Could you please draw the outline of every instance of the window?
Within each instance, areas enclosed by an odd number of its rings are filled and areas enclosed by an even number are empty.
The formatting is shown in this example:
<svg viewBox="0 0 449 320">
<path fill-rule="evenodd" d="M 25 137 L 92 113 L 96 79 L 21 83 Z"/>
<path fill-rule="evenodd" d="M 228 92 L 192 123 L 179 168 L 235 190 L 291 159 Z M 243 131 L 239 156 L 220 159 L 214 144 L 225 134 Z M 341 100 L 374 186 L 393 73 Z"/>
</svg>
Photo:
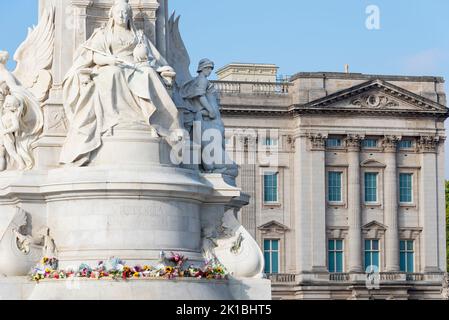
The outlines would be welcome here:
<svg viewBox="0 0 449 320">
<path fill-rule="evenodd" d="M 378 201 L 377 198 L 377 188 L 378 178 L 377 180 L 378 174 L 376 173 L 365 173 L 365 202 L 368 203 L 375 203 Z"/>
<path fill-rule="evenodd" d="M 413 148 L 413 141 L 411 140 L 401 140 L 398 145 L 399 149 L 409 149 Z"/>
<path fill-rule="evenodd" d="M 280 273 L 279 272 L 279 261 L 280 257 L 279 252 L 279 240 L 264 240 L 264 249 L 265 269 L 265 273 L 270 274 Z"/>
<path fill-rule="evenodd" d="M 366 148 L 376 148 L 378 145 L 378 140 L 376 139 L 367 139 L 363 140 L 363 147 Z"/>
<path fill-rule="evenodd" d="M 280 140 L 273 138 L 266 138 L 265 140 L 264 138 L 262 142 L 264 146 L 269 146 L 273 147 L 274 146 L 278 146 L 278 141 Z"/>
<path fill-rule="evenodd" d="M 264 202 L 267 203 L 278 203 L 278 178 L 279 174 L 277 173 L 269 172 L 271 173 L 265 173 L 264 176 Z"/>
<path fill-rule="evenodd" d="M 413 190 L 412 181 L 413 175 L 409 173 L 401 173 L 399 177 L 400 200 L 401 203 L 412 203 L 413 201 L 413 194 L 412 196 Z"/>
<path fill-rule="evenodd" d="M 329 139 L 327 139 L 326 145 L 328 146 L 326 147 L 333 148 L 337 148 L 342 146 L 342 141 L 341 139 L 331 138 Z"/>
<path fill-rule="evenodd" d="M 414 272 L 414 241 L 410 240 L 403 240 L 405 241 L 400 241 L 400 268 L 401 272 L 412 273 Z"/>
<path fill-rule="evenodd" d="M 342 172 L 329 172 L 328 175 L 328 201 L 331 202 L 342 202 Z"/>
<path fill-rule="evenodd" d="M 328 245 L 328 256 L 329 272 L 334 273 L 342 273 L 344 268 L 343 262 L 344 260 L 344 253 L 343 240 L 329 240 Z"/>
<path fill-rule="evenodd" d="M 377 271 L 380 267 L 380 257 L 379 240 L 365 240 L 365 270 L 368 270 L 368 268 L 373 267 L 377 267 Z"/>
</svg>

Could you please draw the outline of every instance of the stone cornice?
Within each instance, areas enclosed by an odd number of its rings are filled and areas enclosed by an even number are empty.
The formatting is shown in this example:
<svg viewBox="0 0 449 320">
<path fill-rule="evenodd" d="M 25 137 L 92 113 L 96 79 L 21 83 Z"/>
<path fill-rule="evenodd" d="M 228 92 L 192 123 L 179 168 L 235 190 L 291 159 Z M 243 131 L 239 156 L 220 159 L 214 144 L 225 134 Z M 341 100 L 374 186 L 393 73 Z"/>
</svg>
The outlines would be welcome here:
<svg viewBox="0 0 449 320">
<path fill-rule="evenodd" d="M 236 105 L 235 106 L 225 105 L 221 110 L 223 115 L 249 115 L 267 117 L 273 116 L 280 117 L 295 117 L 303 115 L 317 115 L 321 114 L 326 115 L 349 115 L 347 114 L 365 116 L 391 116 L 406 117 L 421 118 L 425 117 L 434 119 L 435 118 L 447 119 L 449 116 L 449 111 L 443 112 L 412 110 L 399 110 L 391 109 L 387 110 L 379 109 L 355 109 L 343 108 L 339 109 L 335 108 L 309 108 L 303 105 L 299 105 L 288 107 L 289 108 L 283 107 L 276 108 L 270 107 L 260 107 Z"/>
<path fill-rule="evenodd" d="M 444 83 L 445 81 L 443 77 L 427 76 L 412 76 L 390 75 L 381 75 L 379 74 L 375 75 L 371 74 L 353 73 L 329 72 L 300 72 L 293 75 L 290 79 L 290 81 L 294 81 L 298 79 L 337 79 L 360 80 L 364 80 L 366 81 L 371 80 L 382 79 L 388 81 L 420 82 L 440 83 Z"/>
<path fill-rule="evenodd" d="M 271 107 L 257 106 L 235 105 L 221 105 L 221 113 L 225 115 L 241 115 L 248 114 L 252 115 L 269 116 L 278 116 L 282 117 L 291 116 L 294 114 L 289 107 Z"/>
<path fill-rule="evenodd" d="M 252 115 L 267 116 L 292 117 L 310 114 L 351 114 L 365 116 L 401 116 L 421 118 L 424 117 L 445 119 L 449 117 L 449 110 L 443 105 L 382 80 L 378 79 L 370 81 L 361 84 L 338 92 L 305 104 L 298 104 L 287 106 L 269 106 L 271 107 L 239 104 L 228 104 L 222 106 L 222 112 L 226 115 Z M 337 104 L 344 100 L 349 100 L 348 105 L 342 106 Z M 410 106 L 410 108 L 401 108 L 399 101 L 406 105 Z"/>
</svg>

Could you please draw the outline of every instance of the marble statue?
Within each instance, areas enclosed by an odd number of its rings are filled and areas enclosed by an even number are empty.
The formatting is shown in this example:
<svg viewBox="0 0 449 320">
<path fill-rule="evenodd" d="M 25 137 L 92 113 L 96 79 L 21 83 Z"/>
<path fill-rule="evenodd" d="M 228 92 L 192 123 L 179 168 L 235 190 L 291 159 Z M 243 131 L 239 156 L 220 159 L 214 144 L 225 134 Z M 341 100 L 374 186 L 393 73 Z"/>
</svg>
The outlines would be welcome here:
<svg viewBox="0 0 449 320">
<path fill-rule="evenodd" d="M 238 175 L 238 167 L 229 157 L 225 149 L 225 130 L 223 121 L 221 117 L 218 95 L 213 85 L 208 79 L 215 67 L 214 63 L 208 59 L 202 59 L 199 63 L 197 70 L 198 75 L 194 78 L 189 72 L 190 60 L 189 55 L 179 31 L 179 17 L 175 19 L 174 13 L 169 19 L 167 29 L 171 49 L 168 54 L 168 59 L 176 73 L 176 82 L 174 83 L 173 98 L 180 112 L 182 121 L 184 128 L 189 132 L 191 140 L 194 140 L 194 123 L 201 126 L 201 149 L 202 159 L 200 169 L 207 173 L 220 173 L 230 177 L 229 183 L 235 184 L 235 179 Z M 206 139 L 209 135 L 214 136 L 213 141 Z M 216 141 L 215 137 L 219 138 L 220 141 Z"/>
<path fill-rule="evenodd" d="M 258 244 L 249 233 L 236 218 L 234 210 L 228 210 L 223 216 L 220 235 L 216 240 L 216 248 L 214 248 L 214 255 L 226 268 L 233 276 L 247 278 L 262 278 L 264 270 L 264 258 Z"/>
<path fill-rule="evenodd" d="M 116 0 L 110 11 L 108 23 L 95 31 L 91 37 L 81 46 L 75 56 L 74 64 L 67 74 L 63 84 L 64 109 L 71 126 L 61 153 L 60 162 L 67 165 L 82 166 L 89 164 L 93 152 L 101 147 L 103 134 L 113 135 L 114 129 L 146 130 L 156 136 L 163 136 L 165 132 L 180 128 L 177 109 L 166 87 L 166 83 L 170 84 L 175 74 L 166 61 L 141 30 L 137 30 L 134 24 L 132 8 L 127 0 Z"/>
<path fill-rule="evenodd" d="M 199 62 L 197 71 L 198 76 L 184 84 L 180 89 L 180 94 L 184 102 L 184 125 L 190 132 L 194 122 L 201 124 L 202 139 L 201 143 L 202 157 L 202 167 L 205 172 L 210 173 L 221 173 L 236 178 L 238 175 L 238 168 L 236 164 L 230 160 L 225 148 L 225 128 L 221 116 L 217 93 L 214 86 L 208 79 L 215 67 L 213 62 L 208 59 L 204 59 Z M 209 134 L 214 136 L 213 142 L 206 138 Z M 205 152 L 209 147 L 212 154 Z M 215 141 L 215 137 L 219 137 L 219 141 Z"/>
<path fill-rule="evenodd" d="M 47 97 L 52 81 L 52 76 L 48 69 L 51 67 L 53 58 L 54 28 L 54 9 L 45 10 L 38 26 L 30 29 L 26 39 L 17 50 L 14 56 L 17 66 L 13 73 L 6 68 L 9 57 L 8 52 L 0 51 L 0 171 L 16 169 L 21 171 L 33 169 L 34 159 L 32 151 L 32 143 L 36 141 L 43 129 L 43 115 L 40 105 Z"/>
<path fill-rule="evenodd" d="M 50 229 L 47 227 L 43 227 L 33 237 L 28 230 L 32 229 L 29 216 L 23 209 L 17 207 L 15 215 L 12 218 L 8 226 L 0 236 L 0 275 L 7 276 L 23 276 L 27 275 L 30 269 L 43 257 L 55 257 L 57 253 L 56 246 L 53 239 L 50 236 Z"/>
<path fill-rule="evenodd" d="M 202 60 L 195 78 L 189 74 L 187 50 L 183 51 L 179 31 L 168 23 L 166 11 L 149 4 L 156 4 L 155 0 L 136 1 L 118 0 L 91 1 L 85 24 L 72 26 L 65 23 L 67 19 L 79 21 L 81 10 L 66 11 L 67 2 L 40 0 L 41 15 L 38 26 L 31 30 L 26 40 L 14 57 L 18 63 L 16 71 L 10 73 L 6 67 L 9 54 L 0 51 L 0 170 L 23 170 L 39 167 L 24 174 L 20 171 L 0 173 L 0 278 L 0 297 L 35 300 L 88 299 L 95 297 L 111 300 L 122 299 L 207 299 L 216 300 L 267 299 L 271 298 L 270 281 L 259 278 L 263 255 L 252 237 L 235 219 L 236 212 L 249 203 L 249 196 L 227 180 L 238 175 L 237 165 L 222 162 L 224 128 L 214 87 L 208 79 L 215 66 L 211 60 Z M 153 275 L 161 281 L 101 281 L 90 279 L 73 283 L 84 275 L 76 273 L 67 278 L 58 271 L 91 269 L 109 257 L 118 257 L 99 264 L 124 272 L 126 266 L 166 267 L 172 264 L 165 255 L 164 249 L 188 260 L 192 270 L 203 268 L 207 259 L 214 264 L 216 276 L 207 273 L 208 281 L 169 281 L 166 277 L 173 275 L 157 272 Z M 181 114 L 191 118 L 202 126 L 201 133 L 214 132 L 216 162 L 188 166 L 172 156 L 178 145 L 182 153 L 187 135 Z M 132 8 L 139 8 L 139 23 L 143 20 L 145 32 L 136 28 Z M 146 37 L 154 22 L 158 48 Z M 47 279 L 39 284 L 31 282 L 29 271 L 41 273 L 34 280 Z M 39 261 L 55 270 L 32 269 Z M 204 152 L 209 144 L 198 144 Z M 50 1 L 56 9 L 49 9 Z M 75 285 L 82 290 L 72 290 Z M 161 6 L 167 1 L 158 1 Z M 178 37 L 178 44 L 172 37 Z"/>
<path fill-rule="evenodd" d="M 37 140 L 43 126 L 43 115 L 38 101 L 32 93 L 27 88 L 23 87 L 14 75 L 8 72 L 5 66 L 8 55 L 6 52 L 0 52 L 1 59 L 0 68 L 0 171 L 11 169 L 21 170 L 20 171 L 33 169 L 34 164 L 34 160 L 32 152 L 32 143 Z"/>
<path fill-rule="evenodd" d="M 4 139 L 0 138 L 0 172 L 5 171 L 7 166 L 6 155 L 6 150 L 4 146 L 3 140 Z M 9 94 L 9 89 L 6 84 L 6 82 L 2 82 L 4 83 L 0 83 L 0 111 L 3 110 L 3 106 L 5 101 L 5 99 Z"/>
</svg>

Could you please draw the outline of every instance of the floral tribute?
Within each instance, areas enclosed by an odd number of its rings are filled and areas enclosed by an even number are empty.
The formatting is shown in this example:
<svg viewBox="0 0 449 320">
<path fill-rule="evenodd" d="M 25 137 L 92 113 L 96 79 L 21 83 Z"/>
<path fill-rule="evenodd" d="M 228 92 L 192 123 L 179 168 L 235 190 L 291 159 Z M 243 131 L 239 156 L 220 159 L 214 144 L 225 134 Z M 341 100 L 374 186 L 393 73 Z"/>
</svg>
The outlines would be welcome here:
<svg viewBox="0 0 449 320">
<path fill-rule="evenodd" d="M 54 279 L 54 280 L 74 278 L 117 280 L 142 279 L 167 279 L 188 278 L 216 280 L 227 279 L 228 274 L 225 268 L 216 260 L 206 261 L 202 267 L 187 266 L 187 258 L 181 255 L 172 253 L 171 256 L 165 259 L 165 263 L 162 263 L 155 267 L 146 265 L 144 266 L 129 266 L 123 261 L 117 258 L 111 258 L 106 262 L 100 261 L 97 266 L 93 268 L 86 264 L 82 264 L 75 270 L 70 268 L 66 270 L 58 270 L 58 259 L 44 257 L 37 266 L 32 269 L 31 276 L 32 280 L 36 281 Z"/>
</svg>

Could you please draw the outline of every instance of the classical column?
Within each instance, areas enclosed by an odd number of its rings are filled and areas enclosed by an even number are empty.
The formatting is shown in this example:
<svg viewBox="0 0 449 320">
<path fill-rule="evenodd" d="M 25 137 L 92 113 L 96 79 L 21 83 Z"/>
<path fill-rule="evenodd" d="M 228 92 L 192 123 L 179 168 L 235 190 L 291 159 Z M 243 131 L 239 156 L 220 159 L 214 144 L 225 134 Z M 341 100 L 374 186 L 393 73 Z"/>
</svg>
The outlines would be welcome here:
<svg viewBox="0 0 449 320">
<path fill-rule="evenodd" d="M 296 270 L 299 274 L 306 273 L 311 271 L 311 252 L 310 213 L 310 185 L 312 178 L 311 167 L 309 153 L 309 138 L 304 135 L 298 135 L 293 138 L 295 143 L 294 166 L 295 177 L 294 182 L 295 197 L 293 197 L 294 222 L 295 234 L 295 258 Z"/>
<path fill-rule="evenodd" d="M 437 153 L 438 137 L 424 136 L 419 139 L 418 144 L 418 149 L 421 154 L 421 170 L 419 187 L 420 193 L 420 203 L 419 210 L 423 228 L 422 235 L 421 256 L 422 266 L 424 272 L 439 272 L 439 261 L 438 246 L 439 242 L 438 213 L 438 200 L 437 177 Z"/>
<path fill-rule="evenodd" d="M 241 212 L 242 220 L 242 224 L 252 236 L 256 239 L 257 219 L 258 221 L 257 213 L 258 211 L 256 205 L 261 200 L 258 195 L 263 195 L 263 191 L 259 192 L 256 192 L 257 188 L 256 181 L 256 164 L 257 140 L 255 136 L 248 136 L 245 140 L 240 142 L 245 147 L 244 154 L 245 161 L 241 162 L 240 176 L 241 182 L 241 187 L 244 192 L 251 196 L 249 205 L 243 207 Z"/>
<path fill-rule="evenodd" d="M 362 232 L 361 201 L 360 196 L 361 192 L 360 179 L 360 147 L 361 137 L 357 135 L 349 135 L 346 141 L 349 167 L 348 172 L 348 218 L 349 230 L 348 234 L 349 240 L 349 272 L 358 273 L 363 272 L 362 261 Z"/>
<path fill-rule="evenodd" d="M 328 272 L 326 264 L 326 259 L 327 255 L 326 250 L 326 182 L 325 145 L 327 136 L 320 134 L 314 134 L 309 136 L 311 144 L 310 155 L 310 162 L 311 166 L 309 169 L 313 174 L 310 187 L 311 189 L 311 210 L 309 214 L 311 214 L 312 252 L 311 250 L 312 260 L 312 272 L 319 273 Z"/>
<path fill-rule="evenodd" d="M 383 145 L 385 156 L 385 163 L 386 165 L 384 177 L 385 184 L 384 185 L 385 202 L 384 206 L 385 222 L 387 227 L 386 236 L 386 271 L 391 272 L 396 272 L 400 270 L 399 261 L 399 242 L 398 209 L 398 191 L 397 158 L 397 143 L 399 139 L 395 136 L 386 136 L 383 141 Z"/>
</svg>

